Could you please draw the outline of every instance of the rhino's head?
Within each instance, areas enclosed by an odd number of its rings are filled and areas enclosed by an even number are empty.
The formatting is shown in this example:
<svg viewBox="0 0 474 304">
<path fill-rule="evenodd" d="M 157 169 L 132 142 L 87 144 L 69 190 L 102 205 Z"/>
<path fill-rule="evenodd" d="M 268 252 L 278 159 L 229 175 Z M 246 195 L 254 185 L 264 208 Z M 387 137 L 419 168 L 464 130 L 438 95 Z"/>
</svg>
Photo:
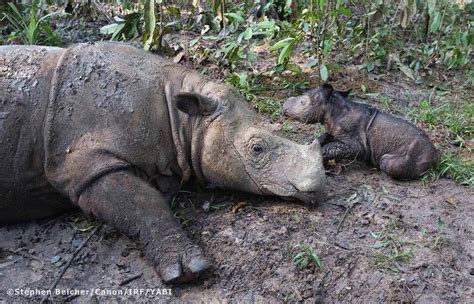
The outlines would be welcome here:
<svg viewBox="0 0 474 304">
<path fill-rule="evenodd" d="M 344 98 L 349 95 L 350 91 L 334 91 L 332 85 L 326 84 L 318 88 L 310 91 L 300 96 L 287 98 L 283 106 L 283 110 L 284 114 L 301 122 L 309 123 L 322 122 L 324 118 L 324 114 L 332 108 L 331 103 L 331 98 L 335 93 Z"/>
<path fill-rule="evenodd" d="M 194 129 L 201 129 L 199 136 L 196 132 L 192 141 L 191 150 L 192 165 L 194 173 L 200 178 L 221 188 L 234 189 L 258 194 L 275 195 L 284 198 L 296 198 L 305 202 L 314 203 L 322 198 L 326 182 L 319 142 L 308 145 L 300 145 L 281 137 L 274 135 L 257 124 L 257 118 L 255 113 L 242 97 L 231 90 L 225 98 L 211 98 L 195 93 L 186 93 L 175 96 L 175 101 L 178 109 L 190 117 L 188 123 L 192 124 Z"/>
</svg>

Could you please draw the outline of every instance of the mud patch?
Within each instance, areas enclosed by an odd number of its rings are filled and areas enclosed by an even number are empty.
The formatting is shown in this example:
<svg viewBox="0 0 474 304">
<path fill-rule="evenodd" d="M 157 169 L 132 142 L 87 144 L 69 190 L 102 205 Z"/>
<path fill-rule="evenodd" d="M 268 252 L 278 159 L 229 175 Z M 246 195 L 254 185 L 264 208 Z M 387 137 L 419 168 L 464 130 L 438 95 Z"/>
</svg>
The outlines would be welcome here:
<svg viewBox="0 0 474 304">
<path fill-rule="evenodd" d="M 427 187 L 418 182 L 397 182 L 365 166 L 354 164 L 342 175 L 329 177 L 329 199 L 318 207 L 312 207 L 242 194 L 204 191 L 179 194 L 176 214 L 184 224 L 187 231 L 213 261 L 213 268 L 195 283 L 172 287 L 173 296 L 148 297 L 94 296 L 100 301 L 152 300 L 169 301 L 209 301 L 226 300 L 273 302 L 277 301 L 292 302 L 316 301 L 333 302 L 470 302 L 474 288 L 473 261 L 474 244 L 472 215 L 474 210 L 472 191 L 444 178 Z M 73 213 L 55 219 L 0 228 L 2 236 L 0 255 L 0 290 L 4 291 L 8 288 L 36 288 L 47 289 L 57 276 L 61 268 L 88 233 L 79 231 L 75 221 L 84 219 L 80 213 Z M 91 240 L 68 269 L 57 288 L 75 288 L 79 289 L 166 288 L 150 264 L 143 258 L 141 249 L 137 244 L 108 227 L 104 227 Z M 313 262 L 300 269 L 293 260 L 301 250 L 301 244 L 311 247 L 321 260 L 322 269 Z M 91 296 L 53 296 L 54 302 L 89 303 Z M 39 301 L 40 297 L 10 297 L 0 293 L 0 299 L 9 303 L 20 303 L 30 300 Z M 121 287 L 122 281 L 141 273 L 141 277 Z M 451 196 L 456 198 L 455 206 L 447 201 Z"/>
</svg>

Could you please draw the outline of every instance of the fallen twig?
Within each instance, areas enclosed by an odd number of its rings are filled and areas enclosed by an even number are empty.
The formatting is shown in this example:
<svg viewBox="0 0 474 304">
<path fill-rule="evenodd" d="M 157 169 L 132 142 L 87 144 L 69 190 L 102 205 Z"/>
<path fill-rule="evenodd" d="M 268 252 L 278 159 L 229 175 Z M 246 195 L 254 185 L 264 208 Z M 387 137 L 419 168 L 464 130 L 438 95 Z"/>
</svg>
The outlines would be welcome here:
<svg viewBox="0 0 474 304">
<path fill-rule="evenodd" d="M 40 225 L 40 227 L 45 228 L 46 230 L 51 226 L 60 220 L 70 215 L 70 212 L 65 212 L 67 213 L 63 213 L 55 217 L 49 221 Z"/>
<path fill-rule="evenodd" d="M 359 203 L 357 202 L 352 203 L 347 209 L 346 207 L 346 209 L 342 219 L 339 223 L 337 227 L 336 233 L 339 233 L 341 228 L 342 228 L 342 224 L 343 224 L 350 210 L 357 204 Z"/>
<path fill-rule="evenodd" d="M 347 250 L 351 250 L 351 248 L 349 246 L 337 241 L 335 241 L 334 244 L 335 245 L 343 249 Z"/>
<path fill-rule="evenodd" d="M 50 290 L 46 294 L 42 299 L 40 303 L 41 304 L 45 303 L 49 298 L 50 295 L 52 291 L 57 285 L 77 255 L 92 237 L 99 229 L 102 225 L 103 224 L 100 224 L 94 228 L 87 237 L 80 245 L 73 254 L 69 261 L 66 264 L 61 271 L 59 275 L 49 289 Z"/>
<path fill-rule="evenodd" d="M 23 252 L 21 251 L 26 249 L 24 248 L 20 248 L 16 250 L 8 249 L 8 250 L 10 253 L 19 255 L 23 257 L 33 259 L 38 261 L 42 261 L 41 259 L 33 255 L 26 252 Z"/>
<path fill-rule="evenodd" d="M 103 15 L 106 19 L 108 23 L 113 23 L 114 21 L 114 20 L 108 13 L 102 3 L 95 1 L 97 0 L 92 0 L 93 3 L 99 12 L 103 14 Z"/>
<path fill-rule="evenodd" d="M 123 286 L 139 278 L 144 274 L 142 273 L 140 273 L 136 275 L 128 278 L 124 280 L 119 283 L 119 286 Z"/>
</svg>

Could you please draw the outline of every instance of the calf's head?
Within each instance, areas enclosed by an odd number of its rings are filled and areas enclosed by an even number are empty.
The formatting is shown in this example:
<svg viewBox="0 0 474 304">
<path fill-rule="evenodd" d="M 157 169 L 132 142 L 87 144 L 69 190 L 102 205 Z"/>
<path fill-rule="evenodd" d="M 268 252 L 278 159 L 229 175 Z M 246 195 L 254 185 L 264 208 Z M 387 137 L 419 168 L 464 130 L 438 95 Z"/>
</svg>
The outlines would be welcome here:
<svg viewBox="0 0 474 304">
<path fill-rule="evenodd" d="M 241 96 L 232 91 L 223 98 L 214 99 L 194 93 L 186 93 L 175 96 L 177 108 L 192 118 L 193 129 L 201 128 L 200 135 L 195 135 L 194 151 L 192 157 L 198 160 L 193 162 L 193 169 L 198 177 L 221 188 L 232 189 L 264 195 L 274 195 L 284 198 L 296 198 L 308 203 L 315 203 L 323 197 L 326 181 L 319 144 L 317 141 L 310 145 L 299 145 L 287 139 L 274 135 L 257 123 L 257 115 Z"/>
<path fill-rule="evenodd" d="M 347 97 L 351 91 L 335 91 L 331 85 L 326 84 L 316 89 L 314 89 L 300 96 L 288 98 L 283 105 L 283 111 L 285 115 L 302 122 L 309 123 L 323 122 L 325 113 L 333 107 L 331 103 L 331 98 L 336 94 L 343 98 Z"/>
</svg>

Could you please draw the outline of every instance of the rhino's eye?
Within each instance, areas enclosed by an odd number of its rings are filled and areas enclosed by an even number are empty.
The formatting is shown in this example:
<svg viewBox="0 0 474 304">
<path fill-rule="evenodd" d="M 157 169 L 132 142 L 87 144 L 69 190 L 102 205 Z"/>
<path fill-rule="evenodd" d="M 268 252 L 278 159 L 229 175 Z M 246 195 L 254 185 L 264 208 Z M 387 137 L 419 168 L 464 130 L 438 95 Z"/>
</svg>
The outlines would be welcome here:
<svg viewBox="0 0 474 304">
<path fill-rule="evenodd" d="M 268 146 L 266 142 L 262 139 L 257 137 L 254 137 L 249 141 L 248 146 L 249 152 L 251 157 L 258 158 L 260 158 L 264 153 L 264 152 L 268 150 Z"/>
<path fill-rule="evenodd" d="M 263 146 L 262 146 L 259 144 L 253 144 L 251 147 L 252 152 L 254 155 L 258 155 L 262 153 L 264 150 Z"/>
<path fill-rule="evenodd" d="M 253 167 L 258 169 L 262 168 L 266 166 L 270 158 L 270 149 L 269 145 L 263 138 L 259 137 L 254 137 L 249 140 L 246 146 L 247 153 L 245 153 L 246 159 L 250 162 Z"/>
</svg>

